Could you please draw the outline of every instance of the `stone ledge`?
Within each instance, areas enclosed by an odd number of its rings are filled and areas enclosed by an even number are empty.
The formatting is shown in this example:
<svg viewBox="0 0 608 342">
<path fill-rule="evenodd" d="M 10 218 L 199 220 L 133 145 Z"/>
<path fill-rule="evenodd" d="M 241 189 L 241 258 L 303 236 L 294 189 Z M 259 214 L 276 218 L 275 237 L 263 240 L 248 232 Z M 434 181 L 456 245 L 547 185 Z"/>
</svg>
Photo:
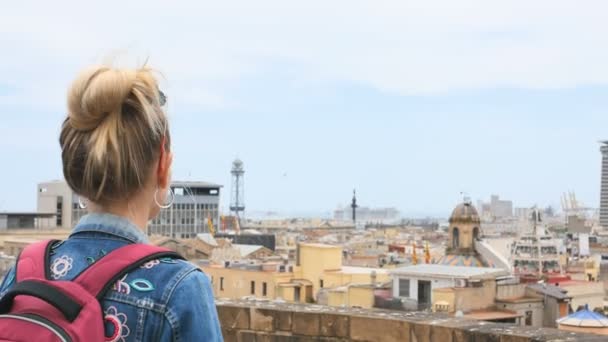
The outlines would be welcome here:
<svg viewBox="0 0 608 342">
<path fill-rule="evenodd" d="M 546 328 L 521 327 L 510 324 L 493 323 L 450 317 L 444 314 L 439 314 L 420 312 L 403 312 L 332 307 L 313 305 L 253 301 L 239 301 L 217 300 L 216 303 L 224 337 L 227 342 L 273 342 L 344 341 L 369 342 L 373 341 L 400 342 L 478 342 L 528 342 L 561 341 L 594 342 L 605 341 L 605 336 L 575 333 Z"/>
</svg>

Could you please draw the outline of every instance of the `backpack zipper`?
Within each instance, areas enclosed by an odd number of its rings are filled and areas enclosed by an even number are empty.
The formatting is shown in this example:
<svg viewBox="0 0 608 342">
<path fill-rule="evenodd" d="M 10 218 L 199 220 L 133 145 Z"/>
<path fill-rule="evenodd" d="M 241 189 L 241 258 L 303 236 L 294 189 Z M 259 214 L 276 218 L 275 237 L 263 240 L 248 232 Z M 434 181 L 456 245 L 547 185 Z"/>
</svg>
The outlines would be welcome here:
<svg viewBox="0 0 608 342">
<path fill-rule="evenodd" d="M 59 338 L 61 342 L 70 342 L 72 341 L 68 334 L 61 327 L 54 323 L 49 320 L 37 315 L 29 314 L 21 314 L 17 315 L 5 314 L 0 316 L 0 318 L 7 318 L 24 321 L 41 326 L 52 332 Z"/>
</svg>

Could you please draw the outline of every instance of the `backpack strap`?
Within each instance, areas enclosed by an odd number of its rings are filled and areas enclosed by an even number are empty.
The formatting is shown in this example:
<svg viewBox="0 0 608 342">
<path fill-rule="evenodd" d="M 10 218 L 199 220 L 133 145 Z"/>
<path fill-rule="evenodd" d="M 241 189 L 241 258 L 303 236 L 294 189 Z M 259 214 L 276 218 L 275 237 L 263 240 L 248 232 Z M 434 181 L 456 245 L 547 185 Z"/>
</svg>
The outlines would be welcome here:
<svg viewBox="0 0 608 342">
<path fill-rule="evenodd" d="M 50 279 L 49 257 L 51 248 L 58 240 L 46 240 L 31 244 L 25 247 L 19 256 L 16 263 L 16 283 L 28 278 L 45 279 Z"/>
<path fill-rule="evenodd" d="M 86 269 L 74 280 L 77 283 L 99 300 L 103 299 L 108 290 L 119 280 L 125 275 L 149 261 L 165 257 L 177 259 L 184 259 L 182 256 L 168 249 L 146 244 L 128 244 L 128 245 L 115 249 Z"/>
</svg>

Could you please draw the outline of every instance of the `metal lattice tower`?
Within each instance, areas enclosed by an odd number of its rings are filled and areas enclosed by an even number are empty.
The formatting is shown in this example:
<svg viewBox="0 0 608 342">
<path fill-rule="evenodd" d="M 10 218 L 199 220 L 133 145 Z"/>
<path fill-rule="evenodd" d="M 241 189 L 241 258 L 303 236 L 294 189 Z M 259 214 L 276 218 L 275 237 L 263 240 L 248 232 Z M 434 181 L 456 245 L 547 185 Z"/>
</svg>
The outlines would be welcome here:
<svg viewBox="0 0 608 342">
<path fill-rule="evenodd" d="M 238 159 L 233 161 L 231 172 L 232 178 L 232 182 L 230 207 L 230 211 L 233 212 L 236 217 L 240 219 L 241 213 L 245 211 L 244 192 L 244 172 L 245 174 L 244 166 L 242 161 Z"/>
<path fill-rule="evenodd" d="M 352 219 L 355 224 L 356 222 L 356 209 L 358 208 L 356 196 L 356 190 L 353 190 L 353 196 L 351 205 L 352 211 Z"/>
</svg>

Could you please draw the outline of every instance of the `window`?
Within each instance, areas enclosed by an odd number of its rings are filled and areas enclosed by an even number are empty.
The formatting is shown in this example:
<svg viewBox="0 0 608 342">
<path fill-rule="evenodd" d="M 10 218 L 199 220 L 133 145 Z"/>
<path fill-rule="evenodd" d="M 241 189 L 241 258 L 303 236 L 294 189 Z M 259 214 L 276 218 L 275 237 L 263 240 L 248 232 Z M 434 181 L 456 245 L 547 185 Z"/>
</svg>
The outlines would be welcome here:
<svg viewBox="0 0 608 342">
<path fill-rule="evenodd" d="M 220 277 L 220 291 L 224 291 L 224 277 Z"/>
<path fill-rule="evenodd" d="M 56 225 L 57 227 L 61 227 L 63 224 L 62 218 L 63 208 L 63 197 L 59 196 L 57 197 L 56 208 Z"/>
<path fill-rule="evenodd" d="M 439 304 L 435 304 L 435 310 L 438 312 L 449 312 L 450 307 L 449 305 Z"/>
<path fill-rule="evenodd" d="M 320 288 L 323 288 L 324 286 L 324 280 L 322 279 L 320 279 Z"/>
<path fill-rule="evenodd" d="M 263 282 L 262 290 L 262 294 L 263 296 L 267 296 L 267 283 L 265 282 Z"/>
<path fill-rule="evenodd" d="M 294 290 L 294 302 L 300 302 L 301 292 L 300 294 L 301 288 L 302 287 L 295 287 Z"/>
<path fill-rule="evenodd" d="M 399 279 L 399 297 L 409 297 L 410 295 L 410 280 L 408 279 Z"/>
<path fill-rule="evenodd" d="M 251 295 L 255 295 L 255 281 L 251 281 L 251 290 L 250 288 Z"/>
<path fill-rule="evenodd" d="M 532 324 L 532 311 L 526 311 L 525 314 L 525 325 L 527 326 L 531 326 Z"/>
<path fill-rule="evenodd" d="M 452 248 L 459 248 L 459 231 L 457 227 L 454 227 L 452 235 Z"/>
</svg>

